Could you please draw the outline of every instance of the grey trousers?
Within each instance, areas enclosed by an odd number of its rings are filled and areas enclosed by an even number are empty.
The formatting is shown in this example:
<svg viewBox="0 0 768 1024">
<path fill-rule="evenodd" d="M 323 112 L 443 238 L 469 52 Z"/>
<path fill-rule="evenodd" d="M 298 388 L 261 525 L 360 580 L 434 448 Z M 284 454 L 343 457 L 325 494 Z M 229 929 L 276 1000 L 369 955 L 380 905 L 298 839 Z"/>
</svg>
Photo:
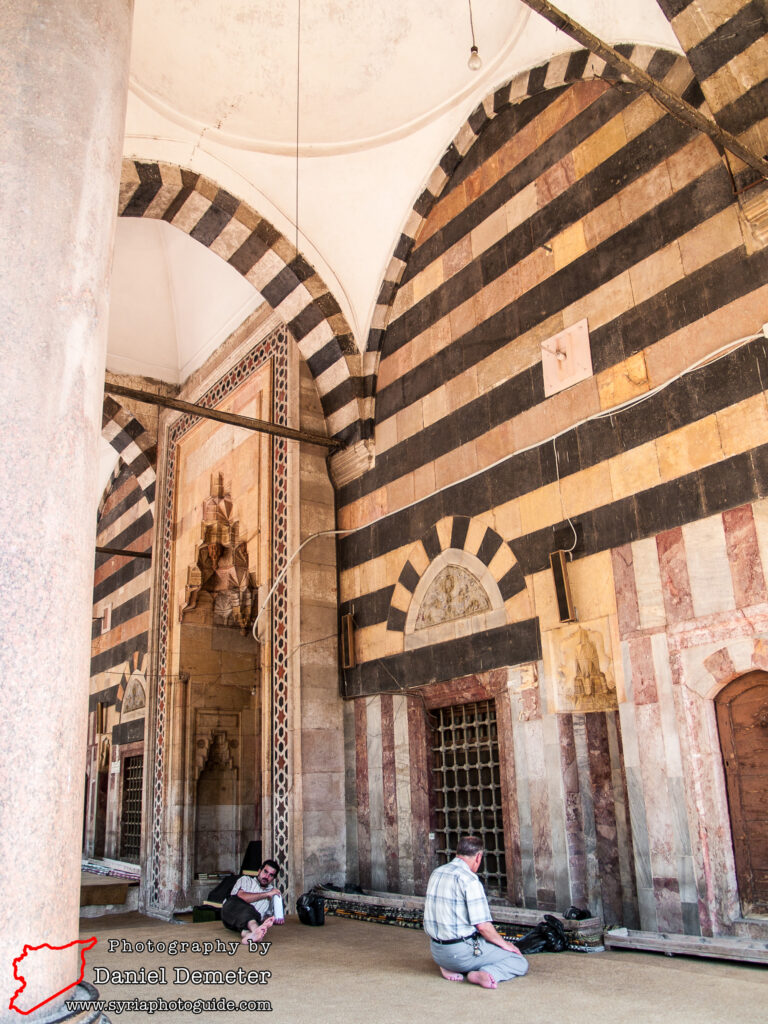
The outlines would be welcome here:
<svg viewBox="0 0 768 1024">
<path fill-rule="evenodd" d="M 448 971 L 464 974 L 477 970 L 484 970 L 498 982 L 506 981 L 527 974 L 529 964 L 523 955 L 507 951 L 481 938 L 477 940 L 480 951 L 478 956 L 474 955 L 475 943 L 469 939 L 456 943 L 444 945 L 431 941 L 430 946 L 432 957 L 437 965 Z"/>
</svg>

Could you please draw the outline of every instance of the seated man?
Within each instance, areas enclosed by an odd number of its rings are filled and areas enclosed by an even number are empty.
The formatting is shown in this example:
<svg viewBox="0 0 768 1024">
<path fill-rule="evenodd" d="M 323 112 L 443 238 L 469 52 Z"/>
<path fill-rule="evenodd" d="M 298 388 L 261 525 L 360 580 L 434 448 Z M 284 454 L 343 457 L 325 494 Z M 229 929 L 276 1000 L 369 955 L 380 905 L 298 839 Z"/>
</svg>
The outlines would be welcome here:
<svg viewBox="0 0 768 1024">
<path fill-rule="evenodd" d="M 243 943 L 261 940 L 273 924 L 284 924 L 284 913 L 282 897 L 278 889 L 274 887 L 273 883 L 279 871 L 278 865 L 274 860 L 266 859 L 255 876 L 243 875 L 236 882 L 230 894 L 221 906 L 221 919 L 225 926 L 231 930 L 240 932 Z"/>
<path fill-rule="evenodd" d="M 488 989 L 496 989 L 499 982 L 526 975 L 528 963 L 515 945 L 505 940 L 493 926 L 485 892 L 477 874 L 483 854 L 483 841 L 474 835 L 459 839 L 456 858 L 433 871 L 429 879 L 424 910 L 424 930 L 431 939 L 430 951 L 444 978 L 451 981 L 467 981 Z"/>
</svg>

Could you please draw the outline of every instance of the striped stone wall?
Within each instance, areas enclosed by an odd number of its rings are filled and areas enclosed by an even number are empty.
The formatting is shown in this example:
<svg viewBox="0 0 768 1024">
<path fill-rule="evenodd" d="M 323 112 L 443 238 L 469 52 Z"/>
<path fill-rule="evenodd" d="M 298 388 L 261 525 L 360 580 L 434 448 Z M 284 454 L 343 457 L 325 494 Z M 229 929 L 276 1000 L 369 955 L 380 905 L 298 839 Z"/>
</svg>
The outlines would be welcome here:
<svg viewBox="0 0 768 1024">
<path fill-rule="evenodd" d="M 382 321 L 375 391 L 375 467 L 338 490 L 339 525 L 352 531 L 339 544 L 342 611 L 355 616 L 357 665 L 343 675 L 348 697 L 356 697 L 346 733 L 356 779 L 349 845 L 361 886 L 419 892 L 430 866 L 424 831 L 430 803 L 422 699 L 461 704 L 474 687 L 503 685 L 496 708 L 508 706 L 506 828 L 511 900 L 544 909 L 585 901 L 611 921 L 657 930 L 715 934 L 738 930 L 736 888 L 712 697 L 719 687 L 761 657 L 763 562 L 747 522 L 767 494 L 768 412 L 763 387 L 768 378 L 768 251 L 746 244 L 732 180 L 716 149 L 629 84 L 593 79 L 545 84 L 548 69 L 533 95 L 497 94 L 465 150 L 457 153 L 416 226 Z M 440 559 L 469 570 L 503 610 L 503 624 L 448 618 L 433 642 L 414 646 L 408 631 L 426 579 Z M 545 396 L 541 343 L 586 319 L 593 372 L 566 390 Z M 578 623 L 560 623 L 548 557 L 557 548 L 572 549 L 569 570 Z M 653 74 L 696 104 L 702 100 L 685 61 L 656 53 Z M 741 615 L 743 646 L 718 653 Z M 720 581 L 728 579 L 733 602 L 720 607 Z M 683 564 L 700 596 L 685 598 Z M 633 574 L 637 602 L 628 610 L 629 579 Z M 720 837 L 703 850 L 702 830 Z M 583 685 L 586 662 L 597 690 Z"/>
<path fill-rule="evenodd" d="M 149 560 L 97 553 L 95 564 L 87 764 L 88 786 L 85 841 L 86 852 L 95 854 L 98 774 L 107 743 L 108 771 L 113 761 L 122 764 L 122 756 L 140 754 L 143 750 L 147 687 L 146 672 L 149 641 L 149 620 L 151 573 Z M 146 453 L 114 419 L 110 419 L 105 428 L 123 453 L 100 505 L 96 545 L 151 552 L 154 523 L 155 473 Z M 122 774 L 110 771 L 104 856 L 119 857 L 119 821 Z M 144 707 L 124 713 L 122 705 L 130 683 L 132 687 L 141 686 L 144 694 Z"/>
<path fill-rule="evenodd" d="M 758 156 L 764 156 L 768 150 L 768 10 L 760 0 L 659 0 L 659 5 L 669 19 L 704 93 L 710 110 L 720 127 L 734 134 Z M 744 167 L 738 159 L 732 158 L 739 185 L 754 181 L 758 178 L 755 172 Z"/>
</svg>

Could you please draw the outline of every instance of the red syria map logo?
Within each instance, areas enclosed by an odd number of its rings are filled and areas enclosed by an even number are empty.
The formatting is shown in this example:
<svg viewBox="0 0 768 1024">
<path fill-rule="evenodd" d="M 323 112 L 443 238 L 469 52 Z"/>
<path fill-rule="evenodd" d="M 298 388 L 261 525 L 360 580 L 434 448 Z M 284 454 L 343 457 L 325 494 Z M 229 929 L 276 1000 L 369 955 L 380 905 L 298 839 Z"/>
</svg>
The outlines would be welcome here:
<svg viewBox="0 0 768 1024">
<path fill-rule="evenodd" d="M 13 960 L 14 979 L 20 984 L 10 1001 L 9 1008 L 20 1014 L 27 1015 L 79 984 L 83 979 L 86 965 L 85 952 L 97 944 L 96 936 L 87 939 L 74 941 L 62 946 L 52 946 L 46 943 L 36 946 L 24 945 L 21 955 Z M 35 976 L 41 969 L 45 971 L 52 961 L 51 956 L 73 947 L 81 945 L 80 958 L 80 974 L 74 981 L 25 1009 L 15 1004 L 27 986 L 28 980 Z M 18 966 L 25 960 L 29 960 L 23 968 L 26 977 L 19 973 Z"/>
</svg>

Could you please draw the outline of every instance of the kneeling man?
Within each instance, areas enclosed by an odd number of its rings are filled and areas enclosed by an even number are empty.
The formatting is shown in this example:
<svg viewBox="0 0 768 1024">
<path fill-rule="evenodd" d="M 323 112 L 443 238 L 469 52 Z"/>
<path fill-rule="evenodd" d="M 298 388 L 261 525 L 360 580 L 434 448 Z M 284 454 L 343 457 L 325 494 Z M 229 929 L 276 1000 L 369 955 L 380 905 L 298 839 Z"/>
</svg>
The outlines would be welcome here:
<svg viewBox="0 0 768 1024">
<path fill-rule="evenodd" d="M 268 929 L 274 924 L 284 924 L 284 912 L 281 892 L 272 884 L 279 871 L 279 865 L 273 860 L 269 859 L 264 861 L 256 876 L 242 875 L 236 882 L 230 894 L 221 907 L 221 919 L 226 927 L 234 931 L 240 931 L 242 944 L 263 939 Z"/>
<path fill-rule="evenodd" d="M 467 981 L 489 989 L 496 989 L 499 982 L 526 975 L 528 963 L 515 945 L 505 940 L 493 926 L 485 892 L 477 874 L 483 855 L 483 841 L 474 835 L 460 838 L 455 859 L 432 872 L 428 884 L 424 912 L 424 929 L 430 938 L 431 953 L 444 978 L 451 981 Z"/>
</svg>

